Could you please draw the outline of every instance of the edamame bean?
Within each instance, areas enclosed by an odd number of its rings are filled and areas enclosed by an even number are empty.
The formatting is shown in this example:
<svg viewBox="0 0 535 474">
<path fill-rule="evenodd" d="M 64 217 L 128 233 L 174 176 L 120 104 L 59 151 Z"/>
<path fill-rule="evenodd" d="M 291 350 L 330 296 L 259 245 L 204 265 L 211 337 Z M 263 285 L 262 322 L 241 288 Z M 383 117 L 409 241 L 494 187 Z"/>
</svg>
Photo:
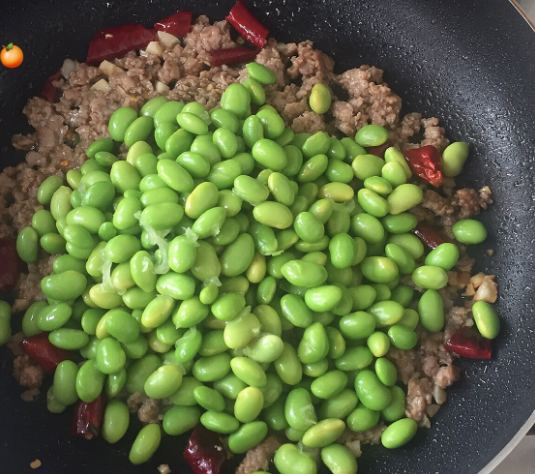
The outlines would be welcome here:
<svg viewBox="0 0 535 474">
<path fill-rule="evenodd" d="M 313 448 L 321 448 L 329 445 L 336 441 L 342 434 L 346 426 L 344 421 L 333 418 L 322 420 L 315 425 L 307 430 L 303 436 L 302 441 L 304 445 Z"/>
<path fill-rule="evenodd" d="M 113 338 L 105 337 L 98 346 L 95 363 L 99 371 L 105 374 L 111 374 L 118 373 L 124 366 L 126 362 L 126 356 L 125 352 L 118 341 Z"/>
<path fill-rule="evenodd" d="M 37 194 L 37 199 L 40 204 L 46 205 L 50 204 L 52 197 L 57 190 L 63 185 L 63 180 L 60 176 L 52 175 L 45 179 L 41 184 L 38 189 Z"/>
<path fill-rule="evenodd" d="M 444 307 L 442 299 L 440 295 L 437 291 L 430 289 L 426 290 L 418 302 L 418 311 L 421 323 L 424 328 L 431 332 L 437 332 L 443 329 L 444 323 Z"/>
<path fill-rule="evenodd" d="M 353 159 L 352 163 L 352 167 L 356 177 L 363 181 L 371 177 L 376 176 L 380 176 L 382 168 L 385 164 L 384 160 L 374 155 L 368 154 L 359 154 Z"/>
<path fill-rule="evenodd" d="M 404 418 L 389 425 L 381 435 L 381 442 L 386 448 L 393 449 L 400 447 L 406 444 L 415 436 L 418 426 L 416 422 L 409 418 Z"/>
<path fill-rule="evenodd" d="M 370 409 L 363 405 L 359 405 L 348 415 L 347 420 L 347 425 L 350 430 L 356 432 L 361 432 L 366 431 L 374 427 L 378 423 L 380 415 L 380 412 Z"/>
<path fill-rule="evenodd" d="M 103 437 L 109 444 L 114 444 L 124 437 L 129 427 L 130 416 L 127 405 L 122 401 L 115 399 L 108 402 L 105 409 L 104 414 L 101 431 Z"/>
<path fill-rule="evenodd" d="M 26 227 L 20 231 L 17 237 L 16 244 L 17 252 L 20 258 L 25 262 L 29 263 L 33 262 L 37 260 L 38 252 L 38 247 L 39 237 L 37 232 L 34 228 L 30 227 Z"/>
<path fill-rule="evenodd" d="M 256 387 L 247 387 L 239 392 L 234 405 L 234 415 L 239 422 L 246 423 L 253 422 L 258 416 L 263 408 L 264 398 L 262 391 Z"/>
<path fill-rule="evenodd" d="M 373 360 L 373 356 L 370 350 L 364 346 L 349 347 L 340 358 L 336 359 L 335 364 L 336 368 L 342 371 L 347 372 L 364 369 L 370 365 Z"/>
<path fill-rule="evenodd" d="M 265 372 L 259 364 L 251 359 L 244 357 L 234 357 L 230 362 L 230 366 L 233 373 L 239 378 L 252 387 L 264 387 L 267 381 Z"/>
<path fill-rule="evenodd" d="M 239 423 L 237 419 L 230 415 L 226 413 L 222 413 L 211 411 L 207 411 L 201 415 L 200 420 L 201 424 L 211 431 L 222 434 L 231 434 L 237 431 L 239 427 Z"/>
<path fill-rule="evenodd" d="M 411 184 L 401 184 L 394 189 L 387 199 L 389 209 L 389 213 L 393 215 L 397 215 L 410 209 L 421 202 L 423 196 L 423 192 L 418 186 Z"/>
<path fill-rule="evenodd" d="M 186 406 L 174 406 L 164 414 L 162 426 L 164 431 L 168 434 L 173 436 L 177 436 L 187 432 L 194 428 L 199 423 L 201 412 L 199 408 Z"/>
<path fill-rule="evenodd" d="M 221 107 L 225 110 L 232 112 L 239 118 L 243 118 L 246 114 L 249 108 L 251 100 L 251 97 L 248 90 L 241 84 L 237 83 L 233 83 L 228 86 L 223 93 L 221 99 Z"/>
<path fill-rule="evenodd" d="M 391 394 L 389 389 L 380 381 L 375 373 L 370 370 L 362 370 L 357 376 L 355 380 L 355 387 L 358 398 L 365 407 L 371 410 L 380 411 L 386 408 L 391 403 Z"/>
<path fill-rule="evenodd" d="M 337 395 L 342 392 L 346 386 L 348 381 L 347 376 L 345 373 L 339 370 L 332 370 L 316 378 L 311 385 L 311 392 L 317 397 L 321 399 L 329 399 Z"/>
<path fill-rule="evenodd" d="M 49 298 L 60 301 L 68 301 L 81 296 L 85 289 L 87 284 L 87 278 L 80 272 L 72 270 L 68 270 L 64 272 L 56 275 L 50 275 L 41 279 L 41 288 L 44 294 Z"/>
<path fill-rule="evenodd" d="M 64 405 L 70 405 L 76 403 L 78 396 L 76 390 L 76 379 L 79 368 L 77 364 L 70 360 L 66 360 L 59 363 L 54 373 L 54 380 L 52 388 L 55 398 Z"/>
<path fill-rule="evenodd" d="M 290 391 L 286 399 L 284 407 L 284 412 L 286 420 L 289 426 L 296 430 L 305 431 L 314 425 L 317 421 L 315 410 L 312 402 L 310 393 L 305 388 L 297 388 Z"/>
<path fill-rule="evenodd" d="M 412 275 L 413 282 L 418 286 L 425 289 L 429 289 L 438 290 L 445 287 L 448 282 L 448 275 L 443 269 L 435 266 L 424 265 L 415 269 Z"/>
<path fill-rule="evenodd" d="M 443 151 L 442 156 L 443 171 L 445 176 L 449 177 L 453 177 L 457 176 L 461 173 L 469 154 L 469 147 L 467 143 L 463 142 L 453 142 Z"/>
<path fill-rule="evenodd" d="M 143 464 L 149 460 L 159 447 L 161 440 L 161 430 L 159 424 L 148 424 L 141 429 L 137 435 L 131 448 L 129 455 L 130 462 L 135 465 Z"/>
<path fill-rule="evenodd" d="M 495 339 L 498 335 L 500 331 L 500 320 L 497 313 L 490 304 L 484 301 L 476 301 L 472 307 L 472 311 L 475 324 L 482 336 L 488 339 Z"/>
<path fill-rule="evenodd" d="M 288 163 L 288 159 L 284 148 L 269 138 L 262 138 L 255 143 L 252 148 L 252 156 L 258 164 L 273 171 L 280 171 L 284 169 Z"/>
<path fill-rule="evenodd" d="M 331 94 L 329 90 L 325 85 L 321 83 L 316 83 L 312 89 L 309 98 L 309 105 L 313 112 L 318 114 L 322 114 L 326 113 L 329 109 L 331 104 Z"/>
<path fill-rule="evenodd" d="M 298 355 L 301 362 L 306 364 L 318 362 L 324 358 L 325 358 L 329 350 L 329 342 L 323 325 L 319 323 L 314 323 L 306 328 L 297 349 Z"/>
<path fill-rule="evenodd" d="M 121 107 L 115 111 L 110 118 L 108 126 L 108 129 L 111 136 L 115 141 L 122 142 L 124 141 L 125 135 L 128 128 L 138 117 L 137 112 L 133 108 L 127 107 Z"/>
<path fill-rule="evenodd" d="M 286 342 L 284 344 L 284 349 L 278 359 L 276 359 L 273 365 L 277 374 L 283 382 L 289 385 L 295 385 L 301 381 L 302 377 L 302 365 L 295 349 L 293 346 Z"/>
<path fill-rule="evenodd" d="M 386 334 L 382 332 L 378 331 L 370 335 L 367 339 L 367 345 L 370 350 L 375 357 L 382 357 L 386 355 L 390 347 L 390 340 Z"/>
<path fill-rule="evenodd" d="M 320 419 L 332 418 L 345 419 L 355 408 L 357 406 L 358 400 L 357 396 L 354 390 L 346 388 L 337 395 L 322 402 L 318 413 Z"/>
<path fill-rule="evenodd" d="M 452 231 L 456 239 L 460 242 L 466 244 L 478 244 L 483 242 L 487 236 L 487 231 L 485 227 L 481 222 L 471 219 L 464 219 L 456 222 L 452 227 Z"/>
<path fill-rule="evenodd" d="M 79 369 L 76 376 L 76 393 L 81 400 L 87 403 L 94 401 L 100 394 L 103 388 L 105 377 L 101 372 L 97 370 L 96 366 L 93 360 L 87 360 Z"/>
<path fill-rule="evenodd" d="M 374 257 L 366 257 L 361 263 L 360 267 L 363 275 L 369 280 L 376 283 L 387 283 L 393 281 L 398 276 L 399 272 L 398 267 L 393 259 L 386 257 L 372 256 Z"/>
<path fill-rule="evenodd" d="M 323 462 L 333 474 L 356 474 L 358 469 L 357 462 L 353 453 L 345 446 L 337 444 L 332 444 L 321 449 L 321 458 Z"/>
<path fill-rule="evenodd" d="M 244 424 L 234 433 L 229 436 L 229 449 L 234 453 L 240 454 L 244 453 L 258 445 L 267 435 L 268 429 L 266 423 L 259 421 L 255 421 L 253 422 Z"/>
<path fill-rule="evenodd" d="M 279 447 L 274 456 L 274 465 L 281 474 L 317 474 L 317 466 L 313 459 L 305 454 L 299 452 L 294 444 L 287 443 Z"/>
<path fill-rule="evenodd" d="M 355 236 L 360 237 L 367 243 L 372 244 L 380 242 L 384 239 L 385 235 L 384 229 L 380 221 L 376 217 L 363 213 L 357 213 L 351 220 L 351 228 Z"/>
<path fill-rule="evenodd" d="M 308 289 L 305 294 L 305 304 L 313 311 L 321 312 L 324 311 L 330 311 L 336 307 L 340 302 L 342 298 L 342 290 L 338 287 L 331 284 Z"/>
<path fill-rule="evenodd" d="M 417 345 L 418 338 L 417 334 L 412 330 L 407 327 L 400 325 L 395 324 L 389 328 L 388 332 L 388 336 L 392 344 L 396 347 L 403 350 L 409 350 L 415 347 L 416 343 Z"/>
<path fill-rule="evenodd" d="M 198 380 L 202 382 L 212 382 L 220 379 L 229 373 L 231 367 L 230 366 L 231 357 L 226 352 L 212 356 L 202 357 L 195 362 L 192 369 L 193 376 Z"/>
</svg>

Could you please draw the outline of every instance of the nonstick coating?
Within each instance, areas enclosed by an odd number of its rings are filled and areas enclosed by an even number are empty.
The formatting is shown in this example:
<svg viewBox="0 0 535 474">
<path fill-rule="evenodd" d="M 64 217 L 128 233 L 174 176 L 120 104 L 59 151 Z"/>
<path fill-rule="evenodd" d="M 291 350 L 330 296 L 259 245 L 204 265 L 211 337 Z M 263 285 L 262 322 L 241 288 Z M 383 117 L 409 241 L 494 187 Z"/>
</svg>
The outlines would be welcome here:
<svg viewBox="0 0 535 474">
<path fill-rule="evenodd" d="M 533 291 L 535 227 L 533 223 L 535 89 L 532 82 L 535 75 L 535 34 L 506 0 L 440 0 L 349 0 L 308 2 L 304 0 L 245 1 L 280 41 L 313 40 L 319 48 L 334 56 L 339 71 L 365 63 L 386 69 L 386 80 L 404 100 L 405 110 L 441 117 L 452 140 L 467 140 L 473 151 L 461 184 L 476 187 L 490 183 L 496 203 L 481 218 L 489 229 L 489 240 L 473 252 L 478 258 L 479 269 L 498 276 L 501 297 L 498 306 L 504 324 L 492 361 L 460 361 L 464 378 L 449 390 L 448 404 L 435 416 L 431 430 L 420 430 L 415 440 L 402 450 L 388 451 L 380 447 L 365 449 L 358 473 L 439 473 L 476 474 L 506 445 L 535 409 L 535 315 L 532 303 Z M 26 101 L 67 57 L 83 60 L 92 34 L 99 28 L 138 21 L 147 25 L 181 8 L 208 15 L 214 20 L 223 18 L 235 0 L 213 1 L 82 1 L 37 0 L 24 2 L 1 2 L 0 27 L 2 43 L 13 41 L 25 51 L 25 63 L 17 70 L 0 69 L 0 154 L 2 167 L 19 159 L 10 146 L 10 135 L 28 129 L 21 112 Z M 173 472 L 188 472 L 182 459 L 183 440 L 167 437 L 161 450 L 149 465 L 133 468 L 126 459 L 132 437 L 113 447 L 100 440 L 90 442 L 70 438 L 70 412 L 55 416 L 46 412 L 43 394 L 33 405 L 22 402 L 19 397 L 21 390 L 11 376 L 11 358 L 4 348 L 0 353 L 0 472 L 21 474 L 32 471 L 28 464 L 38 457 L 42 462 L 38 474 L 100 473 L 155 473 L 158 463 L 169 462 Z M 485 256 L 486 248 L 497 249 L 494 257 Z"/>
</svg>

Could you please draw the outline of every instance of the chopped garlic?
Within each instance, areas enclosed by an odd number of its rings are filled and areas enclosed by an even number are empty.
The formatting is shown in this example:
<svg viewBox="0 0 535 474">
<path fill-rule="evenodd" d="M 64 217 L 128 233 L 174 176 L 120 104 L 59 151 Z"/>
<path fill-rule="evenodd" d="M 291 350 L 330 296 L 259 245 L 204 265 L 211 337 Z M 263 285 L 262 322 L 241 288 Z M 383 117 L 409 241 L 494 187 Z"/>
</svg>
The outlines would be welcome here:
<svg viewBox="0 0 535 474">
<path fill-rule="evenodd" d="M 108 76 L 108 77 L 114 74 L 119 74 L 123 72 L 124 72 L 121 68 L 114 64 L 106 60 L 103 60 L 99 66 L 100 70 L 102 71 L 104 75 Z"/>
<path fill-rule="evenodd" d="M 175 36 L 163 31 L 158 31 L 157 35 L 159 41 L 164 49 L 170 49 L 174 47 L 175 45 L 179 43 L 179 39 Z"/>
<path fill-rule="evenodd" d="M 106 79 L 101 79 L 92 85 L 90 89 L 93 90 L 97 90 L 105 92 L 108 92 L 110 89 L 110 87 Z"/>
</svg>

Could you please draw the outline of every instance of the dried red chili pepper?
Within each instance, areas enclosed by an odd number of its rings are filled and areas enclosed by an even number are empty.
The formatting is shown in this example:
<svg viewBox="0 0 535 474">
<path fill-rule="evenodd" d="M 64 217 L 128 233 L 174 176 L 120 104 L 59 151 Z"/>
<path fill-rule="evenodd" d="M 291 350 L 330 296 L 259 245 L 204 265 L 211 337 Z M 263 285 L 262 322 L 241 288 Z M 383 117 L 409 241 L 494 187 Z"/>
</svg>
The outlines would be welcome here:
<svg viewBox="0 0 535 474">
<path fill-rule="evenodd" d="M 154 24 L 154 29 L 158 31 L 163 31 L 172 35 L 177 36 L 186 36 L 189 31 L 192 21 L 192 11 L 179 11 L 163 19 Z"/>
<path fill-rule="evenodd" d="M 388 141 L 384 143 L 384 144 L 372 147 L 367 148 L 367 153 L 370 154 L 377 156 L 383 159 L 384 159 L 384 155 L 386 150 L 390 147 L 391 147 L 391 145 Z"/>
<path fill-rule="evenodd" d="M 97 31 L 89 45 L 87 60 L 87 64 L 97 64 L 104 60 L 113 59 L 124 55 L 130 51 L 142 49 L 146 47 L 150 41 L 155 40 L 155 31 L 138 24 L 128 24 L 120 26 L 107 28 Z"/>
<path fill-rule="evenodd" d="M 53 81 L 57 81 L 61 76 L 61 72 L 57 71 L 56 73 L 48 78 L 41 89 L 40 96 L 44 99 L 52 103 L 56 102 L 56 94 L 58 89 L 53 85 Z"/>
<path fill-rule="evenodd" d="M 211 50 L 211 61 L 212 67 L 218 67 L 224 65 L 228 65 L 241 63 L 253 60 L 257 55 L 259 51 L 258 49 L 231 48 L 227 49 Z"/>
<path fill-rule="evenodd" d="M 405 150 L 404 155 L 412 171 L 418 176 L 436 187 L 443 185 L 444 177 L 442 171 L 443 168 L 440 154 L 434 145 L 428 145 L 422 147 Z"/>
<path fill-rule="evenodd" d="M 195 473 L 196 474 L 219 474 L 222 466 L 226 459 L 226 453 L 218 435 L 199 424 L 193 431 L 188 441 L 187 447 L 184 452 L 184 458 Z"/>
<path fill-rule="evenodd" d="M 73 416 L 73 420 L 71 432 L 72 435 L 78 437 L 84 437 L 89 440 L 98 435 L 102 424 L 106 400 L 104 394 L 100 394 L 94 401 L 89 403 L 80 401 L 76 405 Z"/>
<path fill-rule="evenodd" d="M 252 44 L 260 48 L 264 47 L 269 30 L 260 23 L 252 14 L 241 0 L 239 0 L 230 11 L 226 19 L 241 35 L 245 39 Z"/>
<path fill-rule="evenodd" d="M 465 358 L 480 359 L 490 359 L 492 355 L 492 345 L 491 340 L 484 338 L 472 328 L 468 327 L 462 327 L 445 343 L 445 347 L 449 350 Z"/>
<path fill-rule="evenodd" d="M 35 362 L 47 373 L 52 373 L 60 362 L 65 360 L 72 359 L 72 353 L 68 351 L 55 347 L 48 339 L 48 333 L 44 332 L 34 336 L 24 338 L 19 345 L 29 357 Z"/>
<path fill-rule="evenodd" d="M 431 225 L 425 222 L 419 222 L 412 232 L 430 249 L 434 249 L 440 245 L 444 243 L 451 242 L 449 238 L 437 229 Z"/>
<path fill-rule="evenodd" d="M 22 262 L 18 255 L 16 248 L 16 239 L 4 239 L 0 241 L 0 291 L 13 291 L 19 278 L 21 272 Z"/>
</svg>

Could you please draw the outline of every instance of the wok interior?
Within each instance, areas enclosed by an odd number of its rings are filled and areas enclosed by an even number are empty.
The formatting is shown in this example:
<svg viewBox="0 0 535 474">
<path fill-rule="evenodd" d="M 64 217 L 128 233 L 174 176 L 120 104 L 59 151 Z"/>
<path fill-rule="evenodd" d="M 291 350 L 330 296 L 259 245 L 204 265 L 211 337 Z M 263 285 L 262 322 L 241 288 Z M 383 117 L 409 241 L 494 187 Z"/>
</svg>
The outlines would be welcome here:
<svg viewBox="0 0 535 474">
<path fill-rule="evenodd" d="M 322 2 L 311 4 L 302 0 L 246 2 L 270 30 L 271 35 L 282 41 L 313 40 L 318 47 L 335 58 L 338 71 L 367 63 L 384 69 L 387 82 L 403 98 L 405 112 L 416 111 L 441 118 L 450 138 L 470 142 L 472 153 L 459 184 L 474 187 L 490 184 L 496 203 L 480 217 L 489 230 L 489 240 L 471 253 L 478 258 L 476 269 L 498 276 L 501 297 L 497 306 L 505 325 L 492 361 L 460 361 L 464 378 L 450 389 L 448 402 L 434 419 L 432 430 L 420 430 L 414 442 L 402 449 L 389 452 L 379 446 L 367 448 L 359 463 L 361 473 L 455 472 L 459 474 L 478 473 L 516 433 L 535 408 L 533 396 L 535 388 L 535 319 L 532 305 L 535 231 L 530 219 L 533 214 L 533 159 L 535 94 L 532 84 L 535 71 L 531 55 L 535 45 L 533 33 L 510 4 L 501 0 L 470 2 L 429 0 Z M 29 130 L 21 111 L 28 97 L 36 94 L 47 77 L 59 68 L 66 56 L 83 62 L 91 36 L 99 28 L 133 22 L 148 24 L 181 8 L 208 15 L 213 20 L 223 18 L 235 1 L 138 2 L 73 2 L 57 1 L 6 5 L 0 20 L 3 37 L 20 45 L 25 53 L 24 66 L 16 70 L 0 70 L 0 150 L 3 168 L 23 158 L 9 146 L 12 134 Z M 174 473 L 186 469 L 180 453 L 184 443 L 168 437 L 150 465 L 133 468 L 126 459 L 133 432 L 115 446 L 70 438 L 70 414 L 54 415 L 47 413 L 43 396 L 31 405 L 20 401 L 20 388 L 11 376 L 11 364 L 6 348 L 0 354 L 0 398 L 3 403 L 0 427 L 0 455 L 7 471 L 30 472 L 29 463 L 38 457 L 42 462 L 41 473 L 72 472 L 152 472 L 160 462 L 171 462 Z M 497 250 L 494 258 L 484 255 L 487 247 Z"/>
</svg>

